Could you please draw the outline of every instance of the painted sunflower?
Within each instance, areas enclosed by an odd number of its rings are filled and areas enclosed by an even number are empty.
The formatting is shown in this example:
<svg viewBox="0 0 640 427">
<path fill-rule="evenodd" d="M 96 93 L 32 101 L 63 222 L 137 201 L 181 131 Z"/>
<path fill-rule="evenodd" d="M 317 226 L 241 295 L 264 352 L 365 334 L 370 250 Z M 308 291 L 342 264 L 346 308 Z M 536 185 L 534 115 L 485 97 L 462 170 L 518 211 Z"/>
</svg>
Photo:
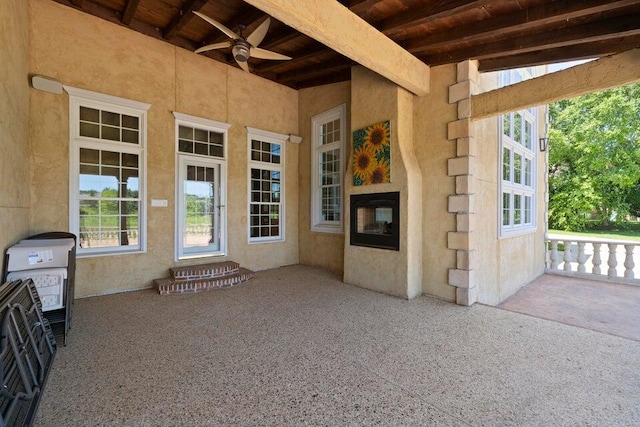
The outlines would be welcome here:
<svg viewBox="0 0 640 427">
<path fill-rule="evenodd" d="M 376 154 L 384 149 L 384 147 L 389 145 L 390 141 L 390 130 L 389 121 L 375 124 L 367 128 L 365 138 L 365 145 L 369 146 L 375 155 Z"/>
<path fill-rule="evenodd" d="M 369 175 L 373 170 L 373 168 L 376 164 L 374 153 L 370 151 L 366 145 L 355 149 L 353 160 L 353 171 L 354 177 L 358 177 L 365 181 Z"/>
<path fill-rule="evenodd" d="M 390 182 L 390 167 L 389 163 L 385 160 L 381 161 L 375 162 L 370 173 L 367 176 L 365 180 L 367 184 L 387 183 Z"/>
</svg>

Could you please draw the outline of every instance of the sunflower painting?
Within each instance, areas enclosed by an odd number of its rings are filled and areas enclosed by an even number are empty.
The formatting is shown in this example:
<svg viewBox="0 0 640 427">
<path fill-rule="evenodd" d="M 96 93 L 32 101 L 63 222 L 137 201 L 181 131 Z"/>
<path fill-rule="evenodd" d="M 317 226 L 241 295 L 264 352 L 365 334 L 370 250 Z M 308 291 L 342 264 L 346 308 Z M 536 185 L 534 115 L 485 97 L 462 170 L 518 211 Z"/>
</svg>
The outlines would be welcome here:
<svg viewBox="0 0 640 427">
<path fill-rule="evenodd" d="M 353 158 L 353 184 L 356 186 L 390 182 L 391 163 L 390 152 L 390 121 L 385 121 L 354 131 L 353 136 L 354 151 Z"/>
</svg>

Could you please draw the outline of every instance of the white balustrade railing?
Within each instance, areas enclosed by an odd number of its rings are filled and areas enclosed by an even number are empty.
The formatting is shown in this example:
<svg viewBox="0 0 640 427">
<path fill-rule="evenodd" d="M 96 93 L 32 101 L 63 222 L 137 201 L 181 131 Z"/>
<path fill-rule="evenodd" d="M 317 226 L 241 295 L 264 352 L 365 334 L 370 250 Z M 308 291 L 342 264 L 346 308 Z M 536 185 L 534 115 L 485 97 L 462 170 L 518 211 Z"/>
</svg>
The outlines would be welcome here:
<svg viewBox="0 0 640 427">
<path fill-rule="evenodd" d="M 550 273 L 594 279 L 629 284 L 640 285 L 640 242 L 618 241 L 599 239 L 586 239 L 574 237 L 550 236 L 547 239 L 547 260 L 546 271 Z M 605 258 L 607 263 L 606 274 L 603 273 L 602 263 Z"/>
</svg>

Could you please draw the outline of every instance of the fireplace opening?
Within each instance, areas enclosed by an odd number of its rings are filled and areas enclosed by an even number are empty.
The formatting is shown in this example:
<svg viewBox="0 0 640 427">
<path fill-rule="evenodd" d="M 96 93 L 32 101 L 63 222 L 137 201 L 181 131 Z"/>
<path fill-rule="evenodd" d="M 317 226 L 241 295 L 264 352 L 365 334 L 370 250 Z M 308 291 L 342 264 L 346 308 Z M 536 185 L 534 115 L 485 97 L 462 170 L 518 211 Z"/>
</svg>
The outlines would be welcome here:
<svg viewBox="0 0 640 427">
<path fill-rule="evenodd" d="M 398 251 L 400 238 L 399 231 L 399 192 L 390 192 L 386 193 L 360 194 L 350 196 L 350 245 L 361 246 L 392 250 Z"/>
</svg>

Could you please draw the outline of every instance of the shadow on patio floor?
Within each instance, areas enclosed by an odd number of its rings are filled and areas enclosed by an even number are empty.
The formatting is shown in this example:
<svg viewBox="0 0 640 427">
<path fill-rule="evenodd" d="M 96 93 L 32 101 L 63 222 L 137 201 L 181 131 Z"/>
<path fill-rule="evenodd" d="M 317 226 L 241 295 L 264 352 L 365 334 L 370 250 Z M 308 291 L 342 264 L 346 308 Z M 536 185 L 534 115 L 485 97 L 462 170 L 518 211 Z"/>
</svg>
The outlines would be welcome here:
<svg viewBox="0 0 640 427">
<path fill-rule="evenodd" d="M 640 287 L 627 285 L 545 274 L 496 307 L 516 312 L 563 323 L 634 340 L 640 342 Z"/>
</svg>

